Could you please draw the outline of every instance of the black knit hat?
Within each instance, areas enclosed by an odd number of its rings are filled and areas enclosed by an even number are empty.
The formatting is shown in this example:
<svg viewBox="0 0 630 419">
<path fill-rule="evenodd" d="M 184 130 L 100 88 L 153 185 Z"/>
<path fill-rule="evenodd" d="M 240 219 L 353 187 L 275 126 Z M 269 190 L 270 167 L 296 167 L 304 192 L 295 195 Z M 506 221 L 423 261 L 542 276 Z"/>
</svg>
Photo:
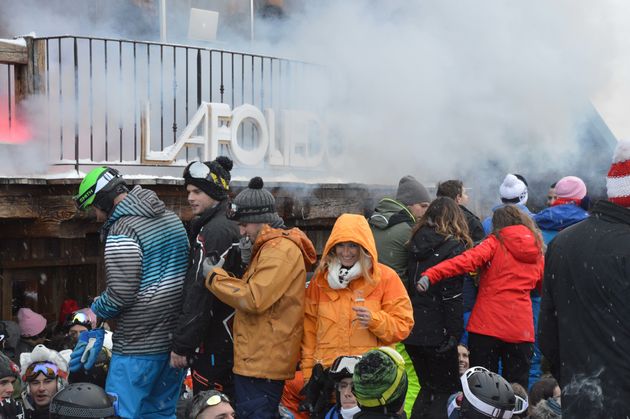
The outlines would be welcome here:
<svg viewBox="0 0 630 419">
<path fill-rule="evenodd" d="M 5 378 L 11 376 L 15 377 L 19 377 L 19 373 L 20 371 L 18 366 L 12 361 L 7 356 L 0 352 L 0 379 Z"/>
<path fill-rule="evenodd" d="M 231 159 L 225 156 L 218 156 L 215 160 L 202 163 L 197 161 L 190 163 L 184 171 L 184 176 L 185 185 L 194 185 L 204 192 L 213 199 L 217 201 L 221 201 L 227 198 L 229 190 L 229 185 L 231 178 L 230 172 L 233 167 L 233 163 Z M 204 164 L 207 168 L 203 168 Z"/>
<path fill-rule="evenodd" d="M 229 217 L 234 220 L 247 223 L 258 223 L 273 224 L 277 222 L 280 218 L 275 209 L 275 199 L 271 193 L 263 188 L 264 184 L 262 178 L 258 177 L 254 177 L 250 181 L 247 188 L 240 192 L 233 200 Z"/>
</svg>

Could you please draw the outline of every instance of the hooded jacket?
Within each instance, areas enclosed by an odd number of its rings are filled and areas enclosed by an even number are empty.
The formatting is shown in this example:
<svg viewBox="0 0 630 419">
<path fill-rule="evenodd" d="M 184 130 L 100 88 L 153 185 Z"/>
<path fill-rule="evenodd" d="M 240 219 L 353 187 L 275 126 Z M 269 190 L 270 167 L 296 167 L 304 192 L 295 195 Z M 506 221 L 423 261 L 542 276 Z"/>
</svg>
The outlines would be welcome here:
<svg viewBox="0 0 630 419">
<path fill-rule="evenodd" d="M 379 256 L 379 262 L 395 270 L 399 277 L 405 282 L 407 278 L 407 268 L 409 255 L 406 245 L 411 236 L 412 227 L 416 220 L 413 215 L 405 205 L 397 201 L 390 198 L 384 198 L 378 204 L 373 215 L 369 219 L 369 224 L 373 234 L 376 245 L 376 250 Z"/>
<path fill-rule="evenodd" d="M 376 247 L 369 227 L 364 217 L 354 214 L 343 214 L 337 219 L 324 250 L 325 256 L 333 251 L 336 243 L 351 242 L 358 244 L 365 249 L 372 259 L 372 280 L 368 281 L 362 276 L 350 281 L 346 288 L 338 289 L 331 288 L 327 279 L 328 273 L 327 269 L 318 269 L 310 283 L 306 293 L 304 325 L 304 337 L 302 341 L 302 360 L 301 365 L 306 381 L 310 378 L 312 368 L 317 362 L 328 368 L 339 355 L 361 355 L 373 348 L 400 342 L 408 336 L 413 326 L 413 312 L 409 298 L 402 282 L 394 270 L 378 262 Z M 364 306 L 370 309 L 372 317 L 367 329 L 358 327 L 356 320 L 356 314 L 351 308 L 356 305 L 354 295 L 357 290 L 361 290 L 365 299 Z"/>
<path fill-rule="evenodd" d="M 237 224 L 227 219 L 225 214 L 227 201 L 223 201 L 205 211 L 191 223 L 190 241 L 191 245 L 190 261 L 186 277 L 184 289 L 184 302 L 173 337 L 173 350 L 178 354 L 191 356 L 195 353 L 195 349 L 203 343 L 203 353 L 218 354 L 218 360 L 231 360 L 233 356 L 232 340 L 222 321 L 233 314 L 234 309 L 217 299 L 205 288 L 205 279 L 202 272 L 202 263 L 205 256 L 214 253 L 219 256 L 231 247 L 233 243 L 237 243 L 240 237 Z M 234 263 L 226 262 L 225 269 L 236 275 L 242 274 L 239 260 Z"/>
<path fill-rule="evenodd" d="M 303 332 L 304 298 L 307 270 L 316 260 L 316 252 L 313 245 L 303 232 L 296 228 L 288 230 L 277 229 L 265 224 L 257 236 L 252 249 L 252 258 L 242 278 L 236 278 L 218 267 L 206 277 L 206 286 L 216 297 L 236 310 L 233 329 L 234 341 L 234 373 L 242 376 L 278 380 L 294 378 L 295 368 L 299 359 L 299 350 Z"/>
<path fill-rule="evenodd" d="M 414 328 L 404 343 L 422 346 L 437 346 L 450 336 L 455 337 L 458 341 L 463 331 L 463 299 L 462 294 L 463 276 L 459 275 L 440 282 L 439 286 L 431 287 L 424 293 L 419 293 L 413 285 L 409 287 L 408 291 L 412 302 L 414 317 Z M 413 236 L 410 242 L 410 254 L 409 269 L 412 285 L 424 270 L 461 253 L 465 250 L 465 244 L 451 237 L 446 237 L 437 233 L 434 228 L 425 225 Z"/>
<path fill-rule="evenodd" d="M 156 354 L 169 352 L 171 347 L 171 337 L 175 327 L 182 300 L 182 290 L 188 263 L 188 240 L 183 224 L 174 213 L 166 209 L 164 204 L 153 191 L 136 186 L 115 207 L 102 229 L 102 234 L 106 239 L 104 252 L 107 288 L 93 304 L 91 308 L 98 317 L 105 319 L 119 319 L 113 339 L 113 353 L 128 355 L 135 354 Z"/>
<path fill-rule="evenodd" d="M 542 232 L 545 243 L 548 244 L 558 233 L 560 231 L 585 219 L 588 217 L 588 213 L 581 207 L 573 203 L 553 206 L 544 209 L 533 217 Z"/>
<path fill-rule="evenodd" d="M 495 337 L 505 342 L 514 343 L 531 342 L 535 341 L 532 307 L 530 292 L 541 287 L 544 265 L 544 258 L 533 233 L 524 225 L 513 225 L 499 230 L 501 241 L 493 234 L 476 246 L 460 255 L 445 261 L 424 272 L 434 285 L 442 279 L 483 268 L 479 285 L 479 292 L 467 328 L 469 332 Z"/>
<path fill-rule="evenodd" d="M 562 401 L 562 416 L 568 418 L 596 417 L 600 418 L 626 418 L 630 413 L 630 354 L 630 329 L 628 325 L 630 314 L 630 209 L 605 201 L 598 201 L 591 210 L 591 215 L 585 220 L 560 232 L 549 245 L 546 255 L 545 280 L 540 315 L 538 335 L 541 351 L 551 365 L 551 370 L 563 390 Z M 587 416 L 583 408 L 592 403 L 586 390 L 598 388 L 603 393 L 596 399 L 604 405 L 600 416 Z"/>
</svg>

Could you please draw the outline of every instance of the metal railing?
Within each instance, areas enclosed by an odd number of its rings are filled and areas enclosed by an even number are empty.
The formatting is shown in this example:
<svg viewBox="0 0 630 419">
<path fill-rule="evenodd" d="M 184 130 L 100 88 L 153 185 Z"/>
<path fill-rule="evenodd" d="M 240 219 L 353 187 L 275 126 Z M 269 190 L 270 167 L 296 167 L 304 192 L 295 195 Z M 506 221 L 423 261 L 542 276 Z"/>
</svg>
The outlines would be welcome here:
<svg viewBox="0 0 630 419">
<path fill-rule="evenodd" d="M 141 114 L 147 103 L 151 105 L 151 148 L 162 149 L 176 142 L 178 136 L 202 102 L 222 102 L 234 107 L 247 103 L 261 108 L 284 109 L 305 107 L 302 90 L 317 77 L 321 77 L 321 69 L 308 63 L 269 56 L 191 46 L 138 41 L 72 36 L 57 36 L 33 39 L 33 44 L 43 57 L 38 60 L 44 68 L 34 69 L 33 74 L 39 77 L 39 90 L 35 92 L 36 108 L 42 111 L 36 123 L 38 131 L 46 134 L 49 146 L 49 159 L 52 165 L 72 165 L 78 170 L 81 165 L 109 164 L 124 165 L 140 165 Z M 197 157 L 194 148 L 183 150 L 176 158 L 180 166 Z M 256 142 L 255 128 L 246 126 L 239 134 L 243 142 Z"/>
</svg>

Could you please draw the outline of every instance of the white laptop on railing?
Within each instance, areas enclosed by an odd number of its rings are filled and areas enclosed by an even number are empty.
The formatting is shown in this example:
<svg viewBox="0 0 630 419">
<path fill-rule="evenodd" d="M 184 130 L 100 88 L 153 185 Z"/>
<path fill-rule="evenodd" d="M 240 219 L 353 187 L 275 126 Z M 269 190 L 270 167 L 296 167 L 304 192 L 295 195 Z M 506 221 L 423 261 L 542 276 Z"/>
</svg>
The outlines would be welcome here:
<svg viewBox="0 0 630 419">
<path fill-rule="evenodd" d="M 209 42 L 215 42 L 217 33 L 219 13 L 215 11 L 193 8 L 191 8 L 190 15 L 188 37 L 190 39 Z"/>
</svg>

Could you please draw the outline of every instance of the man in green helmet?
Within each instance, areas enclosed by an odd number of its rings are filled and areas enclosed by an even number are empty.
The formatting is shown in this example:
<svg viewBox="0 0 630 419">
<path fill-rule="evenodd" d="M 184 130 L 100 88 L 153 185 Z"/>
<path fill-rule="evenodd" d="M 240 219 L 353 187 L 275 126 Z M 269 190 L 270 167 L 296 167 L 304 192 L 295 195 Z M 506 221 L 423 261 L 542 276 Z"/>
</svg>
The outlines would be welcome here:
<svg viewBox="0 0 630 419">
<path fill-rule="evenodd" d="M 113 353 L 107 378 L 106 391 L 117 395 L 120 416 L 125 418 L 154 417 L 175 418 L 176 403 L 183 378 L 183 371 L 169 366 L 171 339 L 182 303 L 182 290 L 188 262 L 188 240 L 183 224 L 175 214 L 167 209 L 154 192 L 137 186 L 130 190 L 117 170 L 101 166 L 88 173 L 81 183 L 78 194 L 75 198 L 78 207 L 83 210 L 93 207 L 98 220 L 103 222 L 102 237 L 105 241 L 104 253 L 107 287 L 90 307 L 99 318 L 118 320 L 113 339 Z"/>
</svg>

